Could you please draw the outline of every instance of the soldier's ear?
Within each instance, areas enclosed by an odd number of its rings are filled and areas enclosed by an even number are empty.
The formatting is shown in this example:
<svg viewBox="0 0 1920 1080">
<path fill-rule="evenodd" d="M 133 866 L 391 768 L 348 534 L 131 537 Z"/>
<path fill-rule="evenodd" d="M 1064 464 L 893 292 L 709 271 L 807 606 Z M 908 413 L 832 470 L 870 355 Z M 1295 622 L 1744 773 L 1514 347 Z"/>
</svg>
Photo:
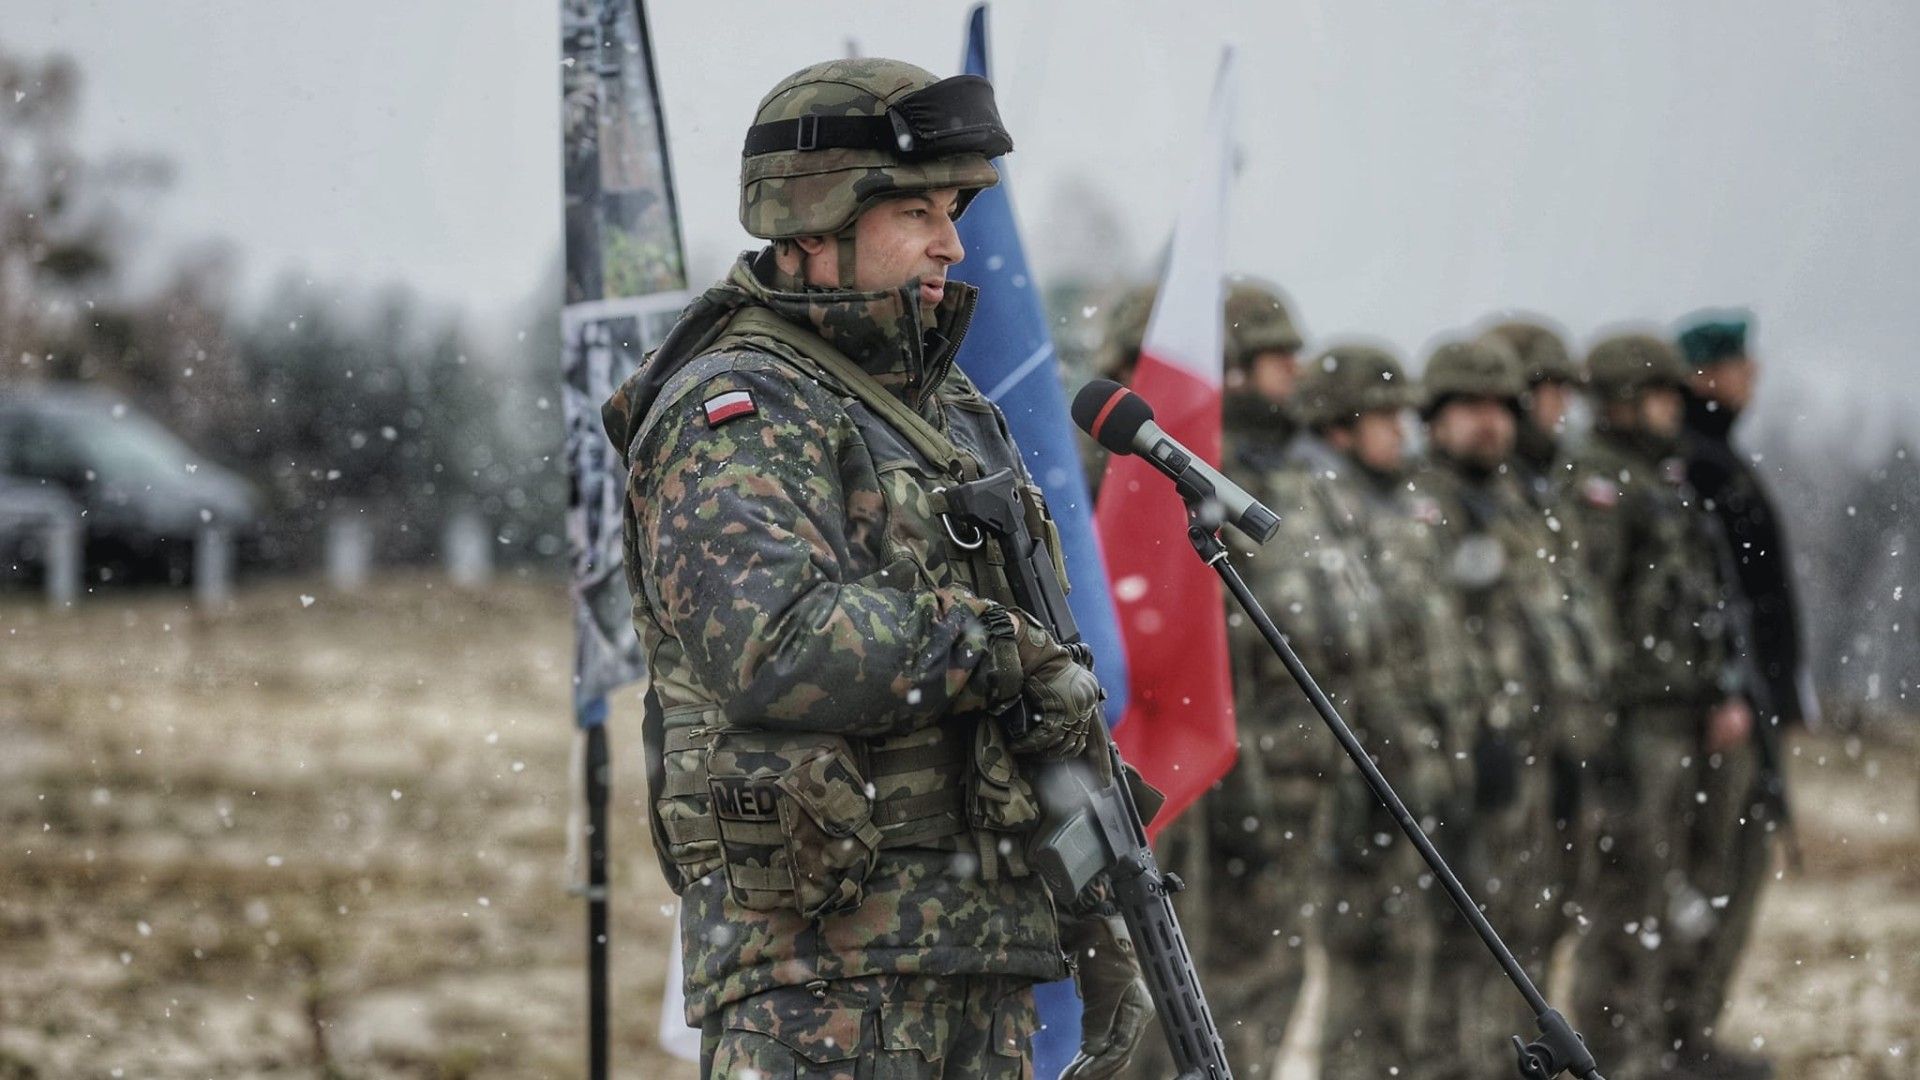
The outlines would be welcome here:
<svg viewBox="0 0 1920 1080">
<path fill-rule="evenodd" d="M 809 257 L 817 256 L 821 251 L 825 249 L 832 238 L 825 236 L 804 236 L 795 238 L 791 242 L 798 247 L 803 254 Z"/>
</svg>

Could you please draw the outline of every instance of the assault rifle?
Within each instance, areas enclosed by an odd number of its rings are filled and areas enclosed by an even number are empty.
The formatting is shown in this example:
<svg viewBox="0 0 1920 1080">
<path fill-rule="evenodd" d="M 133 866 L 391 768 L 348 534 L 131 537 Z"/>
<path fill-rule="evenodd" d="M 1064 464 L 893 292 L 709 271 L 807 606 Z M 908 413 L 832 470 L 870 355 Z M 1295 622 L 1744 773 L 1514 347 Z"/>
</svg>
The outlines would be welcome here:
<svg viewBox="0 0 1920 1080">
<path fill-rule="evenodd" d="M 1034 852 L 1035 866 L 1057 898 L 1079 897 L 1101 875 L 1108 877 L 1114 903 L 1132 938 L 1180 1080 L 1232 1080 L 1224 1045 L 1201 988 L 1191 953 L 1174 911 L 1170 896 L 1185 886 L 1175 874 L 1161 872 L 1150 847 L 1126 767 L 1110 740 L 1100 739 L 1108 757 L 1099 769 L 1082 760 L 1041 764 L 1033 780 L 1047 818 Z M 1021 483 L 1011 468 L 942 490 L 936 497 L 944 500 L 943 516 L 951 537 L 964 548 L 977 548 L 990 537 L 1001 549 L 1013 598 L 1024 613 L 1040 620 L 1064 645 L 1081 641 L 1051 552 L 1040 539 L 1053 533 L 1041 500 Z M 1023 733 L 1028 722 L 1023 703 L 1018 703 L 1001 719 L 1013 737 Z"/>
</svg>

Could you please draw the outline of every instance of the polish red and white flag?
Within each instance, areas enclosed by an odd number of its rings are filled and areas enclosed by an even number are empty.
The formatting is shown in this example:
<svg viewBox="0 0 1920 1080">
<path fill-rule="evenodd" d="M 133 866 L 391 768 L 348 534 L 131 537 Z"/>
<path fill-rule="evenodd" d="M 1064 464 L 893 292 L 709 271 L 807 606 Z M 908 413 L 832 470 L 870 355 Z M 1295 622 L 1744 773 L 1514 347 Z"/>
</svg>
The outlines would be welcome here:
<svg viewBox="0 0 1920 1080">
<path fill-rule="evenodd" d="M 1128 658 L 1130 701 L 1115 736 L 1125 758 L 1168 798 L 1152 832 L 1167 825 L 1231 767 L 1237 751 L 1222 588 L 1213 571 L 1190 549 L 1184 505 L 1172 484 L 1138 456 L 1115 456 L 1109 460 L 1096 509 L 1097 528 L 1107 556 L 1110 582 Z M 1220 460 L 1224 333 L 1223 301 L 1228 195 L 1232 169 L 1232 50 L 1223 56 L 1192 178 L 1177 218 L 1169 256 L 1144 337 L 1131 388 L 1152 404 L 1160 427 L 1217 468 Z"/>
</svg>

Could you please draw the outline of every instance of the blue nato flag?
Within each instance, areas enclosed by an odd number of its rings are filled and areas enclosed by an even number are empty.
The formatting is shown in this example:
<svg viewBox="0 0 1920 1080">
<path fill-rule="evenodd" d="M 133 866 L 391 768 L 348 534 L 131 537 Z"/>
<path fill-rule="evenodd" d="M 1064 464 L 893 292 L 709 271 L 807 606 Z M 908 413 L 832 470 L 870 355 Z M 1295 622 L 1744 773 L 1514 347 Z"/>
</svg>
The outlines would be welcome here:
<svg viewBox="0 0 1920 1080">
<path fill-rule="evenodd" d="M 1042 487 L 1061 534 L 1071 591 L 1069 604 L 1082 636 L 1093 651 L 1097 673 L 1109 696 L 1104 706 L 1110 724 L 1125 712 L 1128 681 L 1124 649 L 1108 587 L 1105 567 L 1092 521 L 1092 502 L 1086 486 L 1069 409 L 1041 295 L 1028 266 L 1009 199 L 1005 158 L 995 161 L 1002 183 L 977 194 L 957 226 L 967 256 L 950 274 L 981 289 L 978 305 L 959 352 L 958 363 L 977 386 L 1001 408 L 1033 478 Z M 986 6 L 979 5 L 970 16 L 965 73 L 987 75 Z"/>
<path fill-rule="evenodd" d="M 1105 567 L 1092 521 L 1092 507 L 1075 442 L 1075 434 L 1041 295 L 1030 271 L 1009 198 L 1009 179 L 1004 158 L 996 160 L 1002 182 L 976 196 L 957 227 L 968 256 L 950 275 L 980 288 L 980 300 L 957 359 L 964 372 L 1001 408 L 1033 478 L 1042 487 L 1061 534 L 1071 590 L 1068 602 L 1080 631 L 1095 655 L 1096 670 L 1109 695 L 1105 711 L 1110 725 L 1125 712 L 1128 685 L 1124 649 L 1108 587 Z M 1079 1047 L 1081 1006 L 1072 982 L 1044 984 L 1035 989 L 1041 1029 L 1034 1039 L 1033 1055 L 1036 1080 L 1055 1080 Z M 963 72 L 989 78 L 985 4 L 971 11 Z"/>
</svg>

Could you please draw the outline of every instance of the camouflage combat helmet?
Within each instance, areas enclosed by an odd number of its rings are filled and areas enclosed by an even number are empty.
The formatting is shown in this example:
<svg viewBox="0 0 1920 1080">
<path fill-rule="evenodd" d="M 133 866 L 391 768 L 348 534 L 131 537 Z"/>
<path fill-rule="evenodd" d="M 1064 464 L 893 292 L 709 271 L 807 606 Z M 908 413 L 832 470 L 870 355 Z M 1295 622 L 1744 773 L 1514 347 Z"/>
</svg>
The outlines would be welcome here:
<svg viewBox="0 0 1920 1080">
<path fill-rule="evenodd" d="M 1365 411 L 1410 407 L 1418 402 L 1418 390 L 1406 376 L 1400 363 L 1388 350 L 1373 345 L 1349 343 L 1331 347 L 1305 366 L 1296 389 L 1295 405 L 1303 422 L 1316 429 L 1353 422 Z"/>
<path fill-rule="evenodd" d="M 1590 351 L 1587 362 L 1587 383 L 1594 394 L 1605 401 L 1629 401 L 1645 389 L 1655 386 L 1685 387 L 1686 373 L 1682 361 L 1673 347 L 1660 337 L 1645 333 L 1629 333 L 1613 336 L 1599 343 Z"/>
<path fill-rule="evenodd" d="M 747 233 L 769 240 L 842 233 L 871 204 L 892 196 L 949 188 L 959 188 L 961 211 L 976 192 L 998 182 L 990 160 L 1013 149 L 999 120 L 990 83 L 976 75 L 941 80 L 918 66 L 889 59 L 855 58 L 816 64 L 786 77 L 761 101 L 743 147 L 740 216 Z"/>
<path fill-rule="evenodd" d="M 1513 403 L 1528 389 L 1518 358 L 1507 345 L 1483 339 L 1471 342 L 1454 341 L 1441 345 L 1429 358 L 1422 377 L 1425 414 L 1430 417 L 1451 397 L 1490 397 Z"/>
<path fill-rule="evenodd" d="M 1514 351 L 1521 365 L 1526 382 L 1530 386 L 1549 381 L 1580 382 L 1580 373 L 1563 339 L 1552 329 L 1534 321 L 1512 320 L 1493 326 L 1480 336 L 1479 341 L 1499 341 Z"/>
<path fill-rule="evenodd" d="M 1285 298 L 1276 288 L 1256 279 L 1236 276 L 1228 279 L 1225 306 L 1226 334 L 1226 365 L 1229 370 L 1247 367 L 1257 354 L 1268 351 L 1292 353 L 1302 348 L 1303 340 L 1295 325 Z"/>
</svg>

